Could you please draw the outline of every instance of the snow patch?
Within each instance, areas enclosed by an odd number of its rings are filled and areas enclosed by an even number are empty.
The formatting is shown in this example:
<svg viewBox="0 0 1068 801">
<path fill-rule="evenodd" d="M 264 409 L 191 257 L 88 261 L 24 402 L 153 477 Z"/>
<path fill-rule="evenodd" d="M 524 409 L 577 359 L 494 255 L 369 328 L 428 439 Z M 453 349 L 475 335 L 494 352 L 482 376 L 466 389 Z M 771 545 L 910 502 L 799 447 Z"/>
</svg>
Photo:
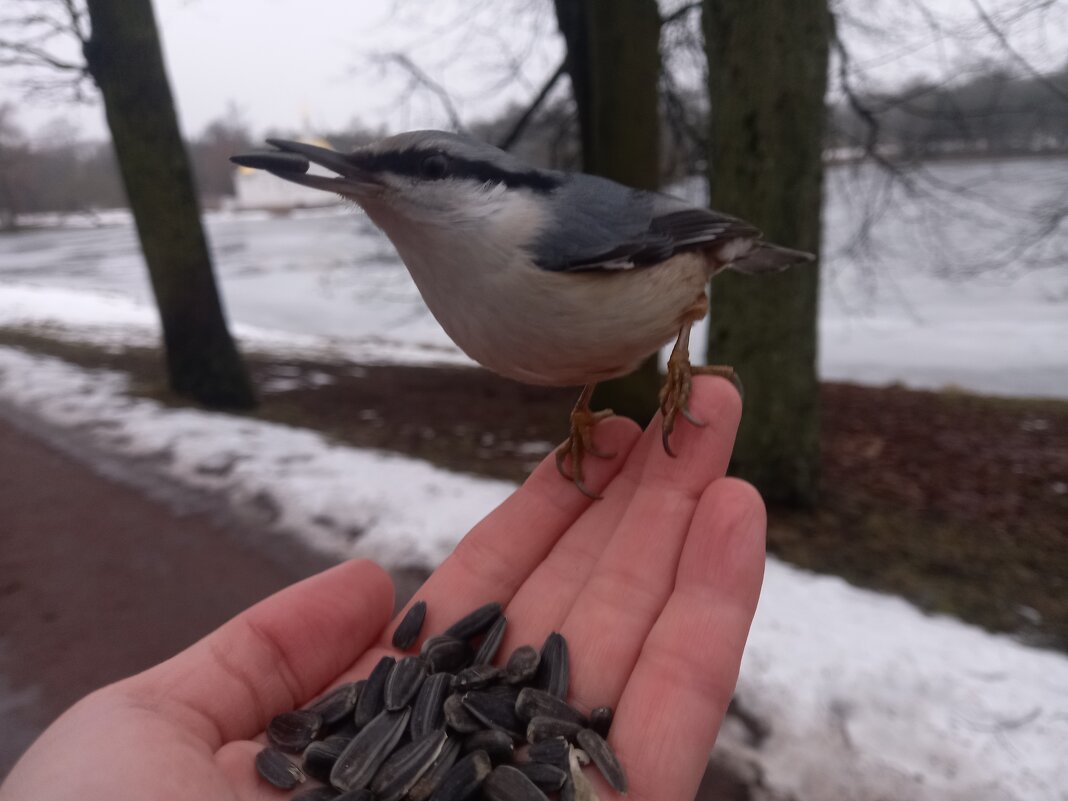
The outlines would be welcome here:
<svg viewBox="0 0 1068 801">
<path fill-rule="evenodd" d="M 150 400 L 129 397 L 126 376 L 115 372 L 82 370 L 56 359 L 32 356 L 14 349 L 0 347 L 0 396 L 55 426 L 88 430 L 98 446 L 126 458 L 151 460 L 167 476 L 191 486 L 225 494 L 238 507 L 275 528 L 299 535 L 315 548 L 340 557 L 359 555 L 374 559 L 388 567 L 438 564 L 480 517 L 506 497 L 513 487 L 508 483 L 457 475 L 411 458 L 335 445 L 316 432 L 241 417 L 190 409 L 172 409 Z"/>
<path fill-rule="evenodd" d="M 769 558 L 764 589 L 743 662 L 737 691 L 747 711 L 771 723 L 771 735 L 757 750 L 726 728 L 719 746 L 759 756 L 767 785 L 802 799 L 909 799 L 913 801 L 1051 801 L 1068 798 L 1068 761 L 1063 758 L 1068 739 L 1068 658 L 1061 654 L 1034 649 L 944 616 L 928 616 L 903 600 L 856 588 L 836 577 L 815 575 Z"/>
</svg>

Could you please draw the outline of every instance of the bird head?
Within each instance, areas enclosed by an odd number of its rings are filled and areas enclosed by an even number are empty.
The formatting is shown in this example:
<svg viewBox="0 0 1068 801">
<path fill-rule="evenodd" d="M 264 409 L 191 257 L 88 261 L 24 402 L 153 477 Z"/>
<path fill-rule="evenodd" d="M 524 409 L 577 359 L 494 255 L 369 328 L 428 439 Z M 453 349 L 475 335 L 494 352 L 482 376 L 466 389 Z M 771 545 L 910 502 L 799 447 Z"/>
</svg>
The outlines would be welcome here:
<svg viewBox="0 0 1068 801">
<path fill-rule="evenodd" d="M 388 233 L 402 233 L 406 226 L 441 226 L 461 231 L 477 228 L 481 234 L 517 214 L 537 217 L 534 196 L 552 191 L 561 183 L 561 174 L 532 167 L 504 151 L 464 135 L 430 130 L 408 132 L 386 138 L 346 154 L 300 142 L 268 138 L 275 150 L 231 157 L 235 164 L 265 170 L 280 178 L 309 187 L 335 193 L 360 205 Z M 331 170 L 335 176 L 308 174 L 309 162 Z"/>
</svg>

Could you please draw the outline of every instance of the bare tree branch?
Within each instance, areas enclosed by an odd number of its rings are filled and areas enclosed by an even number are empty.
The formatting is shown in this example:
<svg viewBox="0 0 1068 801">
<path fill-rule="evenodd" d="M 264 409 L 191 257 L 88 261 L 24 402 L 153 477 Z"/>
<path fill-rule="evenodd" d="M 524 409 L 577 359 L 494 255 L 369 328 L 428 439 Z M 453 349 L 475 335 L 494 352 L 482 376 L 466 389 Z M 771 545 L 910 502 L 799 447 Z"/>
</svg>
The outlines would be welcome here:
<svg viewBox="0 0 1068 801">
<path fill-rule="evenodd" d="M 662 18 L 661 23 L 661 27 L 670 25 L 686 17 L 688 14 L 701 8 L 702 2 L 692 2 L 675 9 L 673 12 Z"/>
<path fill-rule="evenodd" d="M 85 65 L 60 59 L 40 48 L 26 43 L 7 40 L 0 40 L 0 65 L 7 66 L 47 66 L 58 70 L 85 73 L 86 69 Z"/>
<path fill-rule="evenodd" d="M 84 11 L 79 6 L 80 0 L 52 0 L 45 2 L 11 4 L 0 17 L 0 28 L 5 33 L 0 40 L 0 66 L 28 68 L 19 82 L 28 95 L 61 93 L 68 93 L 78 102 L 86 99 L 86 87 L 89 76 L 87 66 L 72 45 L 84 45 L 88 27 Z"/>
<path fill-rule="evenodd" d="M 840 87 L 850 108 L 864 124 L 867 132 L 863 146 L 863 153 L 887 172 L 899 177 L 908 185 L 909 179 L 896 165 L 879 152 L 879 145 L 881 137 L 881 125 L 875 113 L 860 96 L 853 86 L 850 69 L 851 63 L 850 54 L 839 35 L 837 21 L 832 11 L 830 25 L 831 39 L 830 43 L 832 51 L 837 57 L 837 69 Z"/>
<path fill-rule="evenodd" d="M 466 127 L 463 123 L 460 115 L 448 91 L 439 83 L 433 79 L 406 54 L 397 52 L 375 55 L 373 59 L 381 63 L 394 64 L 398 66 L 408 73 L 413 83 L 425 88 L 435 95 L 441 103 L 449 118 L 451 126 L 457 131 L 466 131 Z"/>
<path fill-rule="evenodd" d="M 70 30 L 83 45 L 88 41 L 90 33 L 89 28 L 84 11 L 78 7 L 75 0 L 62 0 L 70 21 Z"/>
<path fill-rule="evenodd" d="M 1068 94 L 1037 69 L 1011 44 L 1005 33 L 990 16 L 979 0 L 970 0 L 971 4 L 986 28 L 998 41 L 1006 53 L 1032 77 L 1045 87 L 1050 92 L 1064 101 L 1068 103 Z"/>
<path fill-rule="evenodd" d="M 566 59 L 561 61 L 556 69 L 545 82 L 506 136 L 502 138 L 498 146 L 504 150 L 509 150 L 522 135 L 534 115 L 544 102 L 552 90 L 566 71 Z"/>
</svg>

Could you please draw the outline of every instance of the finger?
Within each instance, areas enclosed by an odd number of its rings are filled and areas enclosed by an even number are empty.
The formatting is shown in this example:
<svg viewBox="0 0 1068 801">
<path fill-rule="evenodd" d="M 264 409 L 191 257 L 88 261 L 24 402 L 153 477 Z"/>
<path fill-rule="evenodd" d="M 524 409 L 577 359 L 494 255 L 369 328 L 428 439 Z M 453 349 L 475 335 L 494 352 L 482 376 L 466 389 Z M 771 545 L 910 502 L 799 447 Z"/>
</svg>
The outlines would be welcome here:
<svg viewBox="0 0 1068 801">
<path fill-rule="evenodd" d="M 370 561 L 349 561 L 303 581 L 265 599 L 170 660 L 131 679 L 129 690 L 154 705 L 163 707 L 213 748 L 231 740 L 247 739 L 263 731 L 272 716 L 305 703 L 331 682 L 376 640 L 389 618 L 393 603 L 392 585 L 387 573 Z"/>
<path fill-rule="evenodd" d="M 550 630 L 564 628 L 563 634 L 589 653 L 575 653 L 575 664 L 611 665 L 612 684 L 601 683 L 604 673 L 576 673 L 573 688 L 582 703 L 585 687 L 595 688 L 604 699 L 592 704 L 615 703 L 648 631 L 670 593 L 679 554 L 701 491 L 712 481 L 725 475 L 741 412 L 739 396 L 727 381 L 714 378 L 697 378 L 694 383 L 692 409 L 710 424 L 702 428 L 680 425 L 676 432 L 677 460 L 662 452 L 659 414 L 632 451 L 622 471 L 605 490 L 603 501 L 587 510 L 522 587 L 509 606 L 509 616 L 516 621 L 506 641 L 507 649 L 524 642 L 540 643 Z"/>
<path fill-rule="evenodd" d="M 600 505 L 605 501 L 591 501 L 560 475 L 550 454 L 519 489 L 481 522 L 462 540 L 453 553 L 431 576 L 411 601 L 425 600 L 428 607 L 422 635 L 439 632 L 477 606 L 492 601 L 507 604 L 519 587 L 553 547 L 559 538 L 590 505 Z M 621 468 L 640 434 L 637 425 L 628 419 L 615 417 L 601 422 L 593 430 L 596 447 L 615 455 L 609 459 L 589 459 L 586 463 L 587 484 L 595 492 L 601 492 Z M 386 646 L 401 615 L 387 631 L 382 644 Z"/>
<path fill-rule="evenodd" d="M 610 739 L 628 773 L 634 798 L 693 798 L 734 688 L 743 649 L 756 606 L 763 574 L 766 518 L 762 501 L 752 486 L 734 479 L 722 479 L 707 489 L 701 498 L 683 550 L 673 592 L 650 633 L 617 707 Z"/>
<path fill-rule="evenodd" d="M 696 496 L 702 492 L 708 481 L 710 460 L 716 467 L 715 477 L 725 476 L 742 410 L 742 400 L 733 384 L 724 378 L 709 376 L 694 376 L 689 407 L 694 416 L 707 424 L 700 428 L 686 422 L 679 422 L 670 436 L 675 455 L 669 455 L 662 446 L 662 415 L 657 415 L 650 426 L 650 435 L 640 445 L 640 453 L 644 458 L 639 464 L 628 464 L 624 472 L 627 476 L 640 469 L 640 481 L 644 484 L 655 483 L 668 488 L 681 488 Z"/>
</svg>

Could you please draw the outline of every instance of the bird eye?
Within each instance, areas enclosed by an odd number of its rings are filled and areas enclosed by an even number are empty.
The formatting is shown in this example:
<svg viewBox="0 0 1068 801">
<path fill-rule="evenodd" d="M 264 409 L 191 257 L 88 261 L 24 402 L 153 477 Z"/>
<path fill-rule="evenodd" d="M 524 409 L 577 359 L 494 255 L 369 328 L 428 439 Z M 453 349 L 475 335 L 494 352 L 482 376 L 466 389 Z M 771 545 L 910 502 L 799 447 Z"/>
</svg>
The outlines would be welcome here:
<svg viewBox="0 0 1068 801">
<path fill-rule="evenodd" d="M 427 156 L 420 164 L 420 173 L 423 178 L 431 180 L 443 179 L 448 171 L 448 161 L 444 155 L 439 153 Z"/>
</svg>

